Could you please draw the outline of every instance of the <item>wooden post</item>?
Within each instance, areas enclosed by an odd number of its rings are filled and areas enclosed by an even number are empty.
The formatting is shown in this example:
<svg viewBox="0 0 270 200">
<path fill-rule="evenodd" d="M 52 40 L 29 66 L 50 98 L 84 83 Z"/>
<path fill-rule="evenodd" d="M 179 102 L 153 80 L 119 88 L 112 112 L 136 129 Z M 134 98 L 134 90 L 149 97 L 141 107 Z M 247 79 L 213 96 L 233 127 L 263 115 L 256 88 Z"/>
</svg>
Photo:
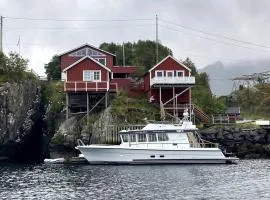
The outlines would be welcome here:
<svg viewBox="0 0 270 200">
<path fill-rule="evenodd" d="M 105 95 L 105 108 L 109 107 L 108 106 L 108 92 L 106 92 Z"/>
<path fill-rule="evenodd" d="M 173 112 L 174 118 L 176 116 L 175 105 L 175 87 L 173 87 Z"/>
<path fill-rule="evenodd" d="M 69 96 L 67 92 L 66 94 L 66 120 L 68 120 L 69 114 Z"/>
<path fill-rule="evenodd" d="M 87 91 L 87 125 L 89 121 L 89 93 Z"/>
<path fill-rule="evenodd" d="M 192 119 L 191 116 L 192 118 L 191 113 L 191 86 L 189 89 L 189 109 L 190 121 L 192 121 Z"/>
</svg>

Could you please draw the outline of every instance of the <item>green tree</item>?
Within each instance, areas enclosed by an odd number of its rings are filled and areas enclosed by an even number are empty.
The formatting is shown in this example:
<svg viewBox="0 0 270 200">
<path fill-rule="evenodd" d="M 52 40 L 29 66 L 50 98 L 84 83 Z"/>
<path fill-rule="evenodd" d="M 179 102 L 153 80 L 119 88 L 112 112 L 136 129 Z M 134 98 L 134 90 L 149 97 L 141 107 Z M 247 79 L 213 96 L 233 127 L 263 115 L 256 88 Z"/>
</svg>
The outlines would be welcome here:
<svg viewBox="0 0 270 200">
<path fill-rule="evenodd" d="M 143 66 L 146 71 L 152 67 L 156 64 L 156 43 L 153 41 L 148 40 L 144 41 L 142 40 L 138 40 L 140 41 L 132 43 L 130 42 L 124 43 L 125 59 L 125 65 L 130 65 Z M 109 43 L 102 43 L 99 48 L 112 53 L 116 55 L 116 61 L 117 65 L 123 65 L 123 45 L 121 44 Z M 165 57 L 169 55 L 172 55 L 172 50 L 167 47 L 162 45 L 163 44 L 159 44 L 158 49 L 159 47 L 159 61 Z"/>
<path fill-rule="evenodd" d="M 183 62 L 184 65 L 191 69 L 191 75 L 196 77 L 195 78 L 196 84 L 192 89 L 192 99 L 193 103 L 197 105 L 201 108 L 208 114 L 215 114 L 224 112 L 225 110 L 226 105 L 225 104 L 226 102 L 212 95 L 212 94 L 209 83 L 209 78 L 207 74 L 205 72 L 201 73 L 198 72 L 195 65 L 191 60 L 190 58 L 186 58 Z"/>
<path fill-rule="evenodd" d="M 2 74 L 3 75 L 6 71 L 6 64 L 7 58 L 5 54 L 1 51 L 0 52 L 0 76 Z"/>
<path fill-rule="evenodd" d="M 28 60 L 23 58 L 19 54 L 12 52 L 10 52 L 8 56 L 4 55 L 1 51 L 0 56 L 0 80 L 2 82 L 4 82 L 9 81 L 7 82 L 19 81 L 25 78 L 31 77 L 24 71 L 27 69 L 28 64 Z"/>
<path fill-rule="evenodd" d="M 183 64 L 190 69 L 191 69 L 191 74 L 192 76 L 196 76 L 198 73 L 194 63 L 191 61 L 189 57 L 188 56 L 184 62 L 183 60 Z"/>
<path fill-rule="evenodd" d="M 44 68 L 45 68 L 46 71 L 45 72 L 47 76 L 47 79 L 50 80 L 59 80 L 61 79 L 61 75 L 60 60 L 58 56 L 56 55 L 54 55 L 50 61 L 49 63 L 45 64 Z"/>
</svg>

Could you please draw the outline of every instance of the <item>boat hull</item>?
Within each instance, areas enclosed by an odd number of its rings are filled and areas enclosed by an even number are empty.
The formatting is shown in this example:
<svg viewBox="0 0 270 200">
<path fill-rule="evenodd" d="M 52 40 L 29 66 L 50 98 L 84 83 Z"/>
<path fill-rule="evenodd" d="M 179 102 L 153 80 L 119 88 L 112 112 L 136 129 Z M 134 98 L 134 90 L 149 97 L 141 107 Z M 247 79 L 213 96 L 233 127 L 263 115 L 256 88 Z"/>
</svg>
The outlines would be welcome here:
<svg viewBox="0 0 270 200">
<path fill-rule="evenodd" d="M 228 158 L 224 156 L 220 149 L 216 148 L 201 148 L 179 149 L 153 149 L 131 148 L 125 148 L 117 146 L 98 146 L 91 145 L 87 146 L 79 146 L 77 147 L 81 152 L 90 164 L 211 164 L 230 163 L 238 159 L 236 158 Z"/>
</svg>

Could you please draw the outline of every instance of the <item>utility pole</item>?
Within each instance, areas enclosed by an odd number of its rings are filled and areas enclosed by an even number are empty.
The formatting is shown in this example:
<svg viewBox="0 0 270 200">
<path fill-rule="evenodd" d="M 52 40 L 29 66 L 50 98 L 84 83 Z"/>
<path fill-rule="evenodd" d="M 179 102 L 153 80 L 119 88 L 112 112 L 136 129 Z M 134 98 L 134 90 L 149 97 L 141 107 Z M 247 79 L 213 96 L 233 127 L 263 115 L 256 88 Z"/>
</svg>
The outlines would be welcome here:
<svg viewBox="0 0 270 200">
<path fill-rule="evenodd" d="M 122 47 L 123 45 L 123 66 L 125 66 L 125 56 L 124 45 L 124 41 Z"/>
<path fill-rule="evenodd" d="M 156 63 L 158 63 L 158 15 L 156 15 Z"/>
<path fill-rule="evenodd" d="M 3 16 L 1 16 L 0 19 L 0 24 L 1 22 L 0 27 L 1 27 L 0 34 L 0 51 L 3 52 Z"/>
</svg>

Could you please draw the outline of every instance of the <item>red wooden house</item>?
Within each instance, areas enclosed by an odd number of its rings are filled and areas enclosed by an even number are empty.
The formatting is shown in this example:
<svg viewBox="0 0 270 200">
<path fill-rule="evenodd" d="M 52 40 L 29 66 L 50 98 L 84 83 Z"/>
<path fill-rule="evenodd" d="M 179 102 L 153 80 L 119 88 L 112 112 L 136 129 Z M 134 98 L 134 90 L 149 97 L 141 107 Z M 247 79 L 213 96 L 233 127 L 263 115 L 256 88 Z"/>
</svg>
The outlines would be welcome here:
<svg viewBox="0 0 270 200">
<path fill-rule="evenodd" d="M 63 53 L 59 55 L 62 74 L 61 75 L 64 82 L 64 89 L 66 93 L 67 105 L 67 111 L 76 112 L 80 111 L 84 112 L 85 110 L 89 111 L 97 102 L 103 98 L 105 106 L 107 106 L 108 96 L 109 93 L 115 93 L 119 90 L 129 90 L 130 81 L 130 74 L 136 71 L 136 67 L 132 66 L 115 66 L 116 62 L 116 56 L 109 52 L 97 48 L 89 44 L 85 44 L 76 48 Z"/>
<path fill-rule="evenodd" d="M 184 108 L 189 108 L 191 111 L 191 88 L 195 83 L 195 77 L 191 76 L 191 70 L 182 63 L 173 57 L 169 55 L 154 66 L 147 73 L 144 78 L 144 87 L 150 100 L 154 103 L 158 104 L 163 109 L 172 114 L 176 117 L 183 112 Z"/>
</svg>

